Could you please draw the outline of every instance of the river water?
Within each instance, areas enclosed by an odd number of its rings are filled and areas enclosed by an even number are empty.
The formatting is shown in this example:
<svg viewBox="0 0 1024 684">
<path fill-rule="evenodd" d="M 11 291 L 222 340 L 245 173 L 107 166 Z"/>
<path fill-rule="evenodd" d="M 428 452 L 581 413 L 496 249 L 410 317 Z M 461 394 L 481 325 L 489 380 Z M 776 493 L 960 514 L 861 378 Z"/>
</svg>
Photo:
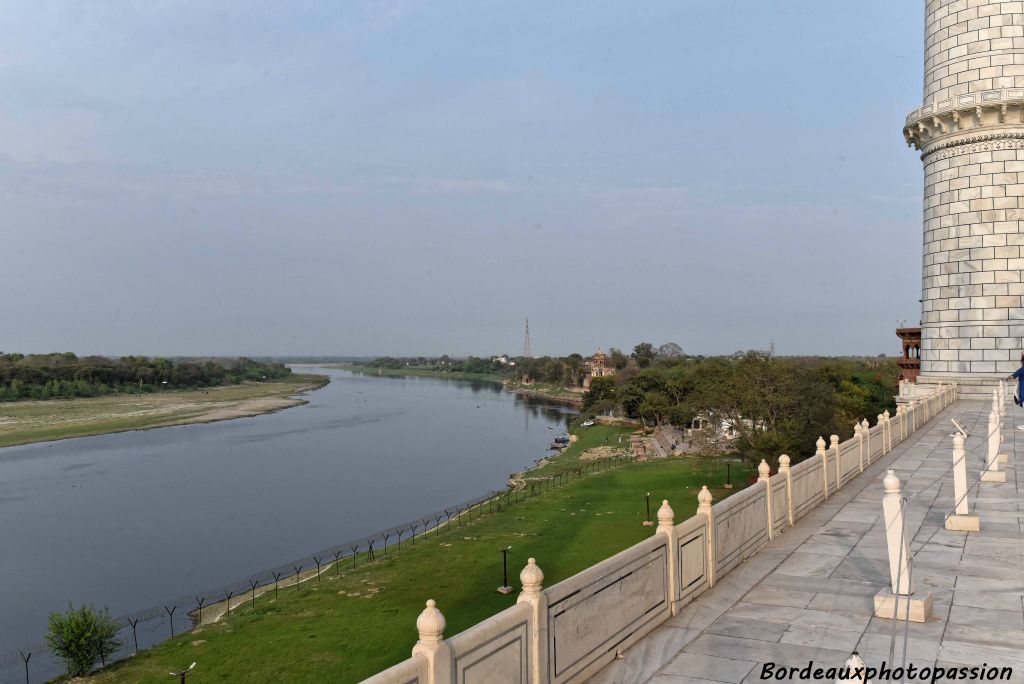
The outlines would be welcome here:
<svg viewBox="0 0 1024 684">
<path fill-rule="evenodd" d="M 115 617 L 179 596 L 232 582 L 248 575 L 503 487 L 508 475 L 544 455 L 553 435 L 563 430 L 574 411 L 521 398 L 492 383 L 420 378 L 369 377 L 320 367 L 311 371 L 331 375 L 332 383 L 306 396 L 310 404 L 267 415 L 214 423 L 138 431 L 0 449 L 0 655 L 39 642 L 45 632 L 47 615 L 72 603 L 106 606 Z M 0 680 L 18 681 L 7 666 Z"/>
</svg>

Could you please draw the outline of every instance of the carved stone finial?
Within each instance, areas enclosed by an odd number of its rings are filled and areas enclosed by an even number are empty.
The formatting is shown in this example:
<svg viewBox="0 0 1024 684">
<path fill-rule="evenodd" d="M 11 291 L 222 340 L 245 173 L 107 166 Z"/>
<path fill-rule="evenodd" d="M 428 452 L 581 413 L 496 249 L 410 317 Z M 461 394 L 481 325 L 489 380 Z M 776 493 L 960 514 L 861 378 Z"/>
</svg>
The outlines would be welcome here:
<svg viewBox="0 0 1024 684">
<path fill-rule="evenodd" d="M 663 500 L 661 507 L 657 510 L 657 516 L 659 527 L 670 526 L 674 525 L 674 512 L 667 500 Z"/>
<path fill-rule="evenodd" d="M 898 495 L 900 492 L 901 482 L 893 469 L 887 470 L 885 478 L 883 480 L 883 486 L 886 494 L 890 495 L 894 494 Z"/>
<path fill-rule="evenodd" d="M 419 616 L 416 621 L 416 625 L 420 641 L 426 643 L 436 643 L 443 640 L 443 634 L 446 624 L 445 618 L 441 612 L 436 606 L 436 603 L 432 598 L 426 602 L 426 606 Z"/>
<path fill-rule="evenodd" d="M 770 473 L 770 467 L 767 463 L 763 458 L 757 468 L 758 472 L 758 481 L 765 481 L 769 479 Z"/>
<path fill-rule="evenodd" d="M 536 593 L 541 590 L 544 577 L 543 573 L 537 564 L 534 558 L 529 558 L 526 565 L 520 573 L 519 578 L 525 593 Z"/>
<path fill-rule="evenodd" d="M 697 495 L 699 507 L 698 505 L 698 510 L 705 508 L 710 508 L 712 503 L 713 497 L 705 484 Z"/>
<path fill-rule="evenodd" d="M 826 444 L 824 438 L 820 436 L 819 437 L 816 442 L 816 450 L 819 452 L 824 452 Z"/>
<path fill-rule="evenodd" d="M 790 457 L 786 453 L 779 456 L 779 472 L 785 472 L 790 469 L 791 461 Z"/>
</svg>

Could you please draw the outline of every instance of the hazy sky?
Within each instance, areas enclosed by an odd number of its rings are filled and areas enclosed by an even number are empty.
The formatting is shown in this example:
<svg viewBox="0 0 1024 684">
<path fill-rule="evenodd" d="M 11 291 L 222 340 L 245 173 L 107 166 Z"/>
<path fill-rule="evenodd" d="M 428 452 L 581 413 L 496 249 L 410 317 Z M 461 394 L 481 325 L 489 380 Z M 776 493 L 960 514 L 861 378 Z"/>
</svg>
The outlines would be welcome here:
<svg viewBox="0 0 1024 684">
<path fill-rule="evenodd" d="M 775 345 L 779 354 L 899 353 L 896 319 L 919 319 L 921 244 L 921 163 L 901 138 L 902 117 L 921 100 L 923 13 L 921 0 L 795 0 L 594 2 L 411 2 L 48 2 L 0 2 L 0 350 L 125 354 L 482 354 L 522 351 L 523 318 L 529 317 L 535 354 L 557 354 L 669 340 L 696 354 Z"/>
</svg>

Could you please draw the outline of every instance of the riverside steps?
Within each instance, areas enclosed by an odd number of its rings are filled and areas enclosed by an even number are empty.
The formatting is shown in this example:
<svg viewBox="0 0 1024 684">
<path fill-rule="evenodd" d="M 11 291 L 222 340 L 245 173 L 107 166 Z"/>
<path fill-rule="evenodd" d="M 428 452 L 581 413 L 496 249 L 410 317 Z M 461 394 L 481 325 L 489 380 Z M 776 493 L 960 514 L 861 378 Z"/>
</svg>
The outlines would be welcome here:
<svg viewBox="0 0 1024 684">
<path fill-rule="evenodd" d="M 943 410 L 933 420 L 755 554 L 591 679 L 597 683 L 634 682 L 697 684 L 704 682 L 759 682 L 764 663 L 804 668 L 810 660 L 825 668 L 843 664 L 856 650 L 868 666 L 903 664 L 906 637 L 906 663 L 921 667 L 997 666 L 1014 668 L 1011 681 L 1024 682 L 1024 497 L 1016 470 L 1024 450 L 1024 432 L 1015 428 L 1024 418 L 1008 411 L 999 418 L 1007 459 L 1005 484 L 980 481 L 989 453 L 987 432 L 991 402 L 960 401 Z M 931 618 L 920 624 L 895 621 L 875 616 L 874 596 L 891 581 L 882 506 L 886 473 L 890 468 L 900 477 L 916 594 L 933 596 Z M 954 476 L 951 466 L 954 428 L 951 417 L 966 429 L 967 484 L 973 513 L 981 517 L 981 531 L 949 531 L 944 523 L 955 511 Z"/>
<path fill-rule="evenodd" d="M 517 604 L 452 637 L 444 636 L 443 597 L 424 587 L 426 608 L 415 626 L 420 636 L 410 658 L 365 681 L 375 684 L 626 682 L 761 682 L 762 665 L 839 668 L 847 662 L 902 663 L 905 633 L 908 663 L 918 667 L 976 662 L 1016 669 L 1016 681 L 1023 681 L 1024 572 L 1015 450 L 1010 451 L 1006 484 L 980 482 L 986 462 L 988 406 L 958 401 L 956 385 L 939 385 L 891 414 L 881 413 L 873 426 L 865 419 L 849 440 L 809 445 L 802 461 L 781 454 L 776 475 L 762 462 L 757 482 L 717 503 L 705 486 L 692 501 L 662 501 L 653 536 L 553 586 L 543 587 L 544 558 L 530 559 L 519 576 L 522 589 Z M 981 532 L 949 532 L 943 523 L 955 511 L 951 417 L 964 427 L 971 502 L 981 521 Z M 894 544 L 883 520 L 883 499 L 891 519 L 896 496 L 900 533 Z M 876 617 L 876 612 L 906 615 L 908 602 L 912 622 Z M 888 557 L 892 548 L 904 548 L 910 559 Z M 1000 411 L 1003 431 L 1011 430 L 1009 419 Z"/>
</svg>

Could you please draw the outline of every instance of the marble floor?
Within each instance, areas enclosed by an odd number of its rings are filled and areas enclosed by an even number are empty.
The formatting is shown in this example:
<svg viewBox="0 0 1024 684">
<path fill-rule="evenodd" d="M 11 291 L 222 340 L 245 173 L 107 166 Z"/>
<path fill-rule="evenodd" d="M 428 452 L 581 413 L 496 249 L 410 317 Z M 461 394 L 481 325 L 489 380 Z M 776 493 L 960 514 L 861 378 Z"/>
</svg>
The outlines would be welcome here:
<svg viewBox="0 0 1024 684">
<path fill-rule="evenodd" d="M 590 681 L 665 684 L 761 682 L 764 664 L 802 668 L 812 661 L 823 668 L 841 666 L 855 649 L 869 665 L 955 668 L 980 665 L 1014 668 L 1010 681 L 1024 682 L 1024 502 L 1016 470 L 1018 447 L 1024 456 L 1024 412 L 1011 405 L 1002 426 L 1009 460 L 1005 485 L 977 481 L 984 459 L 989 403 L 961 400 L 765 547 L 596 676 Z M 882 514 L 882 479 L 886 468 L 893 468 L 903 483 L 916 593 L 930 591 L 935 601 L 933 617 L 925 623 L 896 622 L 873 617 L 873 596 L 889 582 Z M 952 417 L 972 434 L 967 441 L 969 505 L 981 519 L 981 532 L 952 532 L 944 530 L 944 518 L 952 512 Z M 770 681 L 807 681 L 788 676 Z M 965 679 L 938 678 L 940 682 Z"/>
</svg>

